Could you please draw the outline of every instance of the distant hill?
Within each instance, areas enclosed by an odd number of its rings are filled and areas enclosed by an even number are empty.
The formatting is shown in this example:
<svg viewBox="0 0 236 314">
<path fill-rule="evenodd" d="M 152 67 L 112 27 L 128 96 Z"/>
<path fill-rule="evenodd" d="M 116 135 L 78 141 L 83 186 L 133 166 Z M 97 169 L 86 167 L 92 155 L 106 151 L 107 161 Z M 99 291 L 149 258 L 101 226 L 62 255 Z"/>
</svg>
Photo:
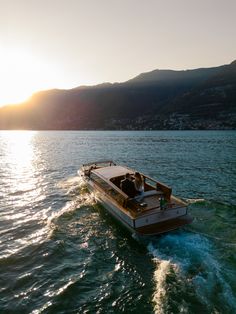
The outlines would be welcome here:
<svg viewBox="0 0 236 314">
<path fill-rule="evenodd" d="M 69 90 L 54 90 L 44 91 L 34 94 L 30 100 L 18 106 L 7 106 L 0 109 L 0 129 L 35 129 L 42 130 L 46 129 L 59 130 L 114 129 L 236 129 L 236 60 L 230 64 L 217 67 L 181 71 L 165 70 L 156 70 L 141 74 L 127 82 L 114 84 L 106 83 L 94 86 L 82 86 Z"/>
<path fill-rule="evenodd" d="M 203 77 L 205 80 L 223 70 L 223 69 L 228 66 L 218 66 L 220 67 L 207 68 L 203 68 L 191 70 L 183 70 L 179 71 L 173 70 L 158 70 L 158 69 L 150 72 L 144 73 L 142 73 L 136 77 L 128 81 L 130 83 L 155 83 L 161 84 L 159 83 L 168 84 L 179 84 L 188 85 L 197 84 L 202 81 Z"/>
<path fill-rule="evenodd" d="M 172 103 L 167 104 L 164 111 L 166 114 L 175 112 L 175 114 L 189 116 L 188 120 L 191 120 L 192 124 L 197 121 L 208 122 L 208 128 L 215 125 L 221 125 L 225 128 L 236 128 L 236 60 L 229 65 L 224 67 L 217 73 L 216 73 L 193 88 L 188 92 L 178 96 L 174 99 Z"/>
</svg>

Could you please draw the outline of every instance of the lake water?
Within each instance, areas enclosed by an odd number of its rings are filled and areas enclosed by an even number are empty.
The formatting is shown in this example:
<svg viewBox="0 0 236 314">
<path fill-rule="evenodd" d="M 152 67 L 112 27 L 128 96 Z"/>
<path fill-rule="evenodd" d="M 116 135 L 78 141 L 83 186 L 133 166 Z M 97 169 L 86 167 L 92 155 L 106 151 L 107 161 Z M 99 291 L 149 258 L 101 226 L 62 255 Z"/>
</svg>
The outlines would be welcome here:
<svg viewBox="0 0 236 314">
<path fill-rule="evenodd" d="M 75 131 L 71 132 L 1 131 L 0 137 L 0 313 L 206 313 L 236 313 L 236 131 L 159 131 L 115 132 Z M 147 174 L 171 186 L 174 194 L 188 201 L 191 214 L 195 217 L 193 224 L 183 229 L 157 237 L 140 238 L 127 232 L 96 203 L 77 174 L 78 170 L 83 163 L 101 159 L 111 159 Z"/>
</svg>

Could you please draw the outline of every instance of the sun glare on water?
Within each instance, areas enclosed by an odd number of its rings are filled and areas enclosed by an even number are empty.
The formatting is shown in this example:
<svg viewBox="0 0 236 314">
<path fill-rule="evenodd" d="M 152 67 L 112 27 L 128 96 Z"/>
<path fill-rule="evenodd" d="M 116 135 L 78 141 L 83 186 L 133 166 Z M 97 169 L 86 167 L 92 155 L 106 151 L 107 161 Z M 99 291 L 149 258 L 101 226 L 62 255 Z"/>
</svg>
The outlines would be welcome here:
<svg viewBox="0 0 236 314">
<path fill-rule="evenodd" d="M 51 65 L 49 66 L 46 61 L 41 59 L 37 57 L 30 51 L 18 48 L 4 49 L 0 46 L 0 84 L 1 88 L 0 95 L 0 107 L 9 104 L 15 104 L 20 103 L 28 99 L 34 92 L 45 89 L 49 88 L 53 81 L 52 72 L 54 76 L 56 74 L 53 70 Z"/>
<path fill-rule="evenodd" d="M 9 148 L 8 149 L 9 155 L 8 157 L 14 173 L 16 173 L 20 172 L 25 169 L 23 168 L 27 168 L 32 165 L 31 164 L 33 157 L 34 154 L 32 144 L 32 140 L 37 133 L 37 131 L 23 131 L 19 130 L 21 131 L 4 131 L 5 135 L 6 136 L 8 140 L 8 144 Z"/>
<path fill-rule="evenodd" d="M 6 169 L 7 177 L 11 182 L 9 188 L 8 193 L 14 193 L 18 191 L 26 191 L 30 190 L 34 191 L 36 182 L 35 175 L 37 171 L 38 163 L 38 157 L 37 150 L 34 144 L 35 138 L 37 135 L 37 131 L 1 131 L 0 141 L 1 139 L 1 135 L 4 140 L 5 149 L 5 158 L 6 162 L 4 166 Z M 21 205 L 25 200 L 23 193 L 19 200 L 18 200 Z"/>
</svg>

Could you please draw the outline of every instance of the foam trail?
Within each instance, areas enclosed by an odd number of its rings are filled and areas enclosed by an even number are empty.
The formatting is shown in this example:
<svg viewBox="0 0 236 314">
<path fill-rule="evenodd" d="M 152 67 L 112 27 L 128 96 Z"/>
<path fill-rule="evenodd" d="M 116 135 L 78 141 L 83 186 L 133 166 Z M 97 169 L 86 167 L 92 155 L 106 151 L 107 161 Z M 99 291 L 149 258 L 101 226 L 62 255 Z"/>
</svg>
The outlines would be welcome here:
<svg viewBox="0 0 236 314">
<path fill-rule="evenodd" d="M 154 260 L 157 266 L 157 267 L 154 273 L 154 280 L 156 285 L 155 287 L 155 291 L 153 295 L 154 310 L 156 314 L 162 314 L 166 313 L 167 308 L 167 304 L 166 295 L 168 287 L 166 282 L 167 280 L 168 275 L 172 272 L 174 272 L 177 277 L 179 269 L 177 265 L 177 264 L 172 263 L 170 259 L 163 259 L 161 255 L 158 251 L 153 245 L 152 243 L 149 243 L 148 248 L 149 252 L 154 256 Z"/>
<path fill-rule="evenodd" d="M 157 268 L 154 273 L 154 279 L 156 284 L 156 288 L 155 292 L 153 296 L 153 301 L 155 305 L 154 308 L 155 313 L 160 314 L 164 313 L 164 309 L 163 306 L 166 293 L 166 280 L 168 273 L 169 275 L 171 265 L 170 261 L 164 260 L 162 261 L 158 261 L 157 264 L 158 264 Z"/>
<path fill-rule="evenodd" d="M 59 182 L 57 185 L 60 189 L 62 189 L 66 191 L 66 195 L 75 196 L 73 195 L 81 194 L 86 188 L 86 183 L 82 176 L 81 175 L 77 175 L 79 176 L 72 177 L 65 180 Z"/>
<path fill-rule="evenodd" d="M 50 223 L 53 220 L 58 218 L 63 215 L 67 213 L 73 212 L 76 210 L 77 210 L 83 206 L 94 206 L 96 203 L 94 195 L 90 193 L 86 193 L 78 196 L 71 201 L 67 202 L 65 206 L 58 211 L 57 212 L 53 212 L 48 218 L 48 222 Z"/>
<path fill-rule="evenodd" d="M 92 193 L 88 193 L 86 187 L 86 183 L 84 179 L 83 179 L 81 175 L 77 175 L 79 176 L 72 177 L 63 181 L 60 181 L 57 185 L 57 186 L 66 191 L 64 192 L 68 197 L 69 195 L 69 199 L 65 205 L 59 211 L 53 212 L 51 214 L 47 219 L 47 223 L 48 227 L 54 227 L 54 222 L 62 216 L 66 214 L 72 213 L 80 208 L 93 206 L 96 204 L 95 195 Z"/>
<path fill-rule="evenodd" d="M 189 204 L 192 204 L 205 202 L 205 199 L 203 198 L 195 198 L 197 199 L 193 198 L 188 198 L 184 199 L 185 201 L 186 202 Z"/>
<path fill-rule="evenodd" d="M 224 266 L 221 262 L 220 256 L 218 256 L 215 246 L 207 238 L 197 234 L 182 232 L 165 235 L 160 238 L 149 243 L 148 248 L 149 252 L 154 256 L 154 260 L 157 264 L 157 269 L 154 273 L 154 279 L 156 283 L 156 288 L 153 299 L 156 313 L 163 313 L 164 309 L 166 310 L 168 300 L 166 294 L 166 290 L 171 291 L 174 287 L 172 281 L 167 288 L 166 279 L 170 272 L 174 272 L 174 275 L 178 282 L 178 290 L 183 289 L 187 292 L 191 290 L 194 291 L 198 301 L 207 308 L 209 313 L 216 311 L 219 304 L 224 304 L 225 312 L 236 312 L 236 299 L 232 288 L 228 282 L 226 276 L 226 270 Z M 180 305 L 182 310 L 186 311 L 191 304 L 186 304 L 187 300 Z"/>
</svg>

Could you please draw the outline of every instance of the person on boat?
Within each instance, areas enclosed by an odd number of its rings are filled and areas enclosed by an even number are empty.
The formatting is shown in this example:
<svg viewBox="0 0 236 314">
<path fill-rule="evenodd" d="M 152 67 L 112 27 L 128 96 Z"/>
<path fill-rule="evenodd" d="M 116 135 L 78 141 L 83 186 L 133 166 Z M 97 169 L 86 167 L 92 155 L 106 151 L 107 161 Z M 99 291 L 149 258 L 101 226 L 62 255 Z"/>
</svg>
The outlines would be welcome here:
<svg viewBox="0 0 236 314">
<path fill-rule="evenodd" d="M 141 195 L 144 193 L 144 182 L 143 178 L 139 172 L 135 172 L 134 177 L 135 178 L 134 182 L 135 188 L 138 194 Z"/>
<path fill-rule="evenodd" d="M 126 173 L 125 178 L 126 179 L 122 180 L 120 186 L 122 191 L 126 194 L 131 198 L 133 198 L 137 195 L 137 191 L 136 191 L 134 183 L 130 174 L 128 173 Z"/>
</svg>

